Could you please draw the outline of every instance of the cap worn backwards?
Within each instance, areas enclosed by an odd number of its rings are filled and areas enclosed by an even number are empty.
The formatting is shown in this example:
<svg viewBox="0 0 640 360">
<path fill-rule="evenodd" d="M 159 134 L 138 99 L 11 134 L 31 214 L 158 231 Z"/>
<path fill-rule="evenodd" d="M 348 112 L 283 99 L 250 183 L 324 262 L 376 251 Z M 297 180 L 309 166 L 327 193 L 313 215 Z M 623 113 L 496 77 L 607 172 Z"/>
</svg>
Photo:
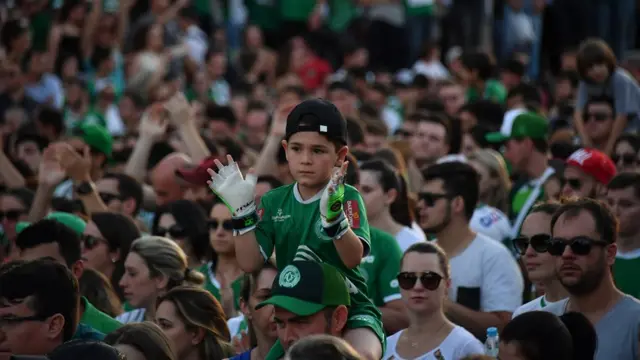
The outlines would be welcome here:
<svg viewBox="0 0 640 360">
<path fill-rule="evenodd" d="M 335 105 L 323 99 L 311 99 L 303 101 L 292 110 L 287 119 L 285 138 L 287 140 L 296 133 L 301 132 L 317 132 L 325 136 L 331 141 L 338 141 L 346 145 L 347 141 L 347 125 L 345 120 Z"/>
<path fill-rule="evenodd" d="M 294 261 L 279 272 L 272 287 L 270 298 L 257 305 L 256 310 L 270 304 L 300 316 L 310 316 L 328 307 L 343 305 L 350 306 L 350 296 L 347 284 L 345 279 L 336 268 L 327 264 L 310 261 Z"/>
</svg>

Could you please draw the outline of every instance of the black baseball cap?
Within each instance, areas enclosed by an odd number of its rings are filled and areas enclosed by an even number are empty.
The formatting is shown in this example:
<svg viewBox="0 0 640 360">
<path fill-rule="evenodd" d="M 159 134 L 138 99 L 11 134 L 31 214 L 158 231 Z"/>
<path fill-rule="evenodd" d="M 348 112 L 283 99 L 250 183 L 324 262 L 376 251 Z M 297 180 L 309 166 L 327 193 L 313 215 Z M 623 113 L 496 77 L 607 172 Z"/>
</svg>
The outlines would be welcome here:
<svg viewBox="0 0 640 360">
<path fill-rule="evenodd" d="M 256 310 L 269 304 L 279 307 L 299 316 L 309 316 L 317 313 L 325 308 L 342 305 L 350 306 L 350 296 L 345 278 L 341 274 L 336 268 L 330 265 L 313 261 L 294 261 L 279 272 L 273 284 L 270 298 L 257 305 Z"/>
<path fill-rule="evenodd" d="M 287 118 L 285 140 L 289 140 L 292 135 L 299 132 L 317 132 L 325 136 L 331 141 L 338 141 L 346 145 L 347 143 L 347 123 L 337 108 L 333 103 L 318 98 L 306 100 L 297 105 L 291 112 Z"/>
</svg>

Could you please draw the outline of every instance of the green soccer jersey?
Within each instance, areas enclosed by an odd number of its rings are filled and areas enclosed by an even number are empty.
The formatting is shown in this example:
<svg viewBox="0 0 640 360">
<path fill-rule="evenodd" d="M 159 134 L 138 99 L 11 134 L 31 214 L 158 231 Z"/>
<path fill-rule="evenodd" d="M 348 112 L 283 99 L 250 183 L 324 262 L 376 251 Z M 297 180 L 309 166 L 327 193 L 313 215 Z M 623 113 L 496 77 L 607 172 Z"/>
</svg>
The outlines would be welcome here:
<svg viewBox="0 0 640 360">
<path fill-rule="evenodd" d="M 379 307 L 383 306 L 387 303 L 401 298 L 396 276 L 400 270 L 400 264 L 402 256 L 402 252 L 396 240 L 392 235 L 374 227 L 370 227 L 371 243 L 371 250 L 368 256 L 363 258 L 360 267 L 360 271 L 365 279 L 367 286 L 369 295 L 374 304 Z"/>
<path fill-rule="evenodd" d="M 215 277 L 212 267 L 213 265 L 212 261 L 202 265 L 197 270 L 205 276 L 204 289 L 208 291 L 219 301 L 221 297 L 220 290 L 220 284 Z M 244 277 L 240 276 L 230 285 L 233 291 L 234 303 L 235 309 L 239 309 L 239 300 L 241 293 L 243 278 Z M 228 315 L 233 316 L 233 313 Z"/>
<path fill-rule="evenodd" d="M 488 100 L 498 103 L 504 103 L 506 99 L 507 92 L 503 85 L 499 81 L 492 79 L 486 81 L 484 90 L 483 94 L 479 94 L 477 90 L 473 88 L 468 88 L 466 96 L 468 102 L 473 102 L 477 101 L 481 99 Z"/>
<path fill-rule="evenodd" d="M 277 188 L 269 192 L 262 197 L 258 214 L 260 218 L 255 231 L 256 238 L 265 259 L 269 258 L 275 249 L 277 266 L 280 270 L 295 260 L 305 260 L 325 262 L 337 268 L 346 277 L 351 297 L 351 306 L 349 310 L 348 328 L 369 328 L 375 332 L 384 347 L 384 335 L 381 322 L 381 314 L 368 296 L 367 285 L 358 267 L 353 269 L 347 268 L 342 261 L 332 240 L 324 235 L 319 208 L 321 192 L 306 201 L 302 199 L 295 183 Z M 345 185 L 344 212 L 350 223 L 352 231 L 363 241 L 367 256 L 370 248 L 370 236 L 364 203 L 358 191 L 350 185 Z"/>
<path fill-rule="evenodd" d="M 634 297 L 640 299 L 640 283 L 638 280 L 638 275 L 640 272 L 640 251 L 636 251 L 635 254 L 625 254 L 619 255 L 616 258 L 613 269 L 614 271 L 614 278 L 617 288 L 624 293 Z"/>
</svg>

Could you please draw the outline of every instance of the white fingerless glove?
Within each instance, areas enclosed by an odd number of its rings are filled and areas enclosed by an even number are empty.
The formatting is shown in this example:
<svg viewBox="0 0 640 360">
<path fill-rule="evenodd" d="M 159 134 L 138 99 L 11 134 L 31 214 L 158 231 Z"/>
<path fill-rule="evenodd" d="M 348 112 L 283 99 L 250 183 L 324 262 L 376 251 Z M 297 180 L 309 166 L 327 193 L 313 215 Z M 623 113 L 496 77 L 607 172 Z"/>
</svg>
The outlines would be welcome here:
<svg viewBox="0 0 640 360">
<path fill-rule="evenodd" d="M 257 177 L 252 174 L 247 174 L 246 179 L 242 174 L 236 162 L 232 162 L 227 165 L 220 167 L 217 172 L 212 178 L 209 187 L 226 205 L 232 214 L 234 227 L 234 235 L 242 235 L 256 228 L 258 217 L 256 213 L 255 196 L 255 190 L 257 181 Z"/>
</svg>

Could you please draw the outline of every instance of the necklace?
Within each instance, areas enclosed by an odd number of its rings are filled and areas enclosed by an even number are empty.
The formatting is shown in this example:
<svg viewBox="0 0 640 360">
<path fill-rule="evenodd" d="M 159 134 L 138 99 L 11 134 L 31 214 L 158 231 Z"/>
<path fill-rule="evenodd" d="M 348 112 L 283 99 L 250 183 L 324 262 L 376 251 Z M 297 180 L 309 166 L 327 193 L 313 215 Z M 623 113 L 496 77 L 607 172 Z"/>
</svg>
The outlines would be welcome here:
<svg viewBox="0 0 640 360">
<path fill-rule="evenodd" d="M 407 341 L 412 348 L 414 348 L 418 347 L 421 343 L 421 341 L 423 345 L 424 343 L 425 342 L 420 339 L 415 340 L 417 341 L 412 341 L 411 338 L 412 337 L 409 333 L 407 328 L 407 330 L 405 340 L 406 341 Z M 432 335 L 433 336 L 437 335 L 445 326 L 448 322 L 444 322 Z M 419 336 L 421 335 L 423 334 L 419 334 Z"/>
</svg>

